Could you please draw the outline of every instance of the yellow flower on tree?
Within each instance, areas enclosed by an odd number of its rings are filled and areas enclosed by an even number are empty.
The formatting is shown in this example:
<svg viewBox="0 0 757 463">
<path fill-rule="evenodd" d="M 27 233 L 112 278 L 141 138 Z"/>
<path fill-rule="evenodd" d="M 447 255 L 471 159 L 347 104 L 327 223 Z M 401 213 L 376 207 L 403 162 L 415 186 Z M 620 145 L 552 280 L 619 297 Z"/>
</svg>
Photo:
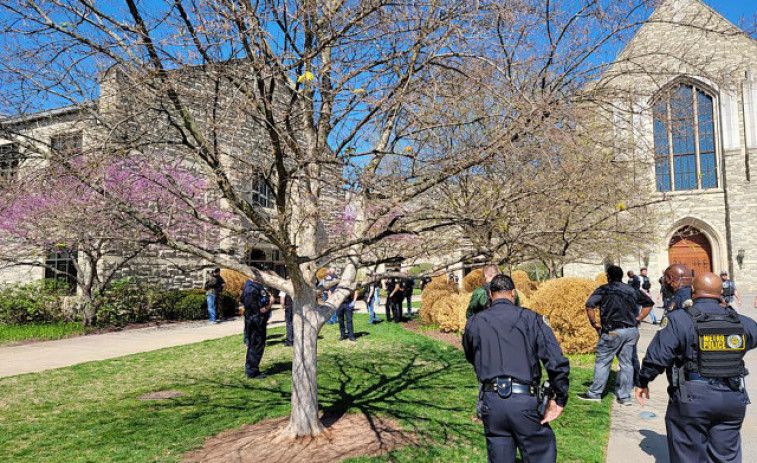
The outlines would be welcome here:
<svg viewBox="0 0 757 463">
<path fill-rule="evenodd" d="M 311 71 L 306 71 L 306 72 L 298 77 L 297 82 L 299 83 L 303 81 L 304 81 L 312 82 L 314 80 L 314 76 Z"/>
</svg>

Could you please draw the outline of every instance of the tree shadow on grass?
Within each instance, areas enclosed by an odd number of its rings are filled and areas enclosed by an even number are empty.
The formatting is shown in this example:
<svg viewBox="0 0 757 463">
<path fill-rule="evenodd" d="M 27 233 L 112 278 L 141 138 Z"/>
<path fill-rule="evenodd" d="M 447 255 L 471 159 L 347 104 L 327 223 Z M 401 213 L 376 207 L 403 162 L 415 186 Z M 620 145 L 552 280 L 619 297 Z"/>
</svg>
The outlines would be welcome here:
<svg viewBox="0 0 757 463">
<path fill-rule="evenodd" d="M 476 396 L 476 382 L 471 369 L 458 352 L 451 352 L 425 344 L 421 347 L 402 345 L 400 351 L 351 351 L 348 357 L 342 351 L 319 356 L 319 401 L 323 413 L 322 420 L 327 427 L 347 413 L 360 413 L 368 419 L 376 435 L 380 438 L 381 420 L 388 418 L 400 422 L 403 428 L 415 434 L 418 449 L 451 442 L 479 440 L 483 444 L 481 425 L 473 422 Z M 291 380 L 289 376 L 279 374 L 291 372 L 291 362 L 277 362 L 267 368 L 268 379 L 259 381 L 212 378 L 193 378 L 201 387 L 189 396 L 177 398 L 161 406 L 191 408 L 183 416 L 190 420 L 204 413 L 213 413 L 220 409 L 250 412 L 254 422 L 267 417 L 284 416 L 289 412 L 291 396 Z M 220 401 L 211 391 L 226 391 Z"/>
</svg>

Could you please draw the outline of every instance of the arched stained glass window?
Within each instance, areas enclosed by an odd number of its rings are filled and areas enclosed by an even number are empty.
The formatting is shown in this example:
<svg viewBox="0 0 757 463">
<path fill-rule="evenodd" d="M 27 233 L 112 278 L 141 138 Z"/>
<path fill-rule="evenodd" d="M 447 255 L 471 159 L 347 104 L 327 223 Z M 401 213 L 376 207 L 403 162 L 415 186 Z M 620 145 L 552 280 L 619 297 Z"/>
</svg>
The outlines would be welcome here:
<svg viewBox="0 0 757 463">
<path fill-rule="evenodd" d="M 692 85 L 682 83 L 664 95 L 654 106 L 655 169 L 657 190 L 662 191 L 706 189 L 718 187 L 718 179 L 714 121 L 713 97 L 706 92 Z"/>
</svg>

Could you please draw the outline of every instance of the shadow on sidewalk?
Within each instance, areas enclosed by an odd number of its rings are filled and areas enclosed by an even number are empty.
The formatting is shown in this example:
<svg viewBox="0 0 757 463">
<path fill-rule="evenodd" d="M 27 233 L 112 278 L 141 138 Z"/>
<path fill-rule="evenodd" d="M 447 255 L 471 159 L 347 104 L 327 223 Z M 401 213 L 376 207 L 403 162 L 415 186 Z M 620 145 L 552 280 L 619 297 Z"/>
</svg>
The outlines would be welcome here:
<svg viewBox="0 0 757 463">
<path fill-rule="evenodd" d="M 650 430 L 643 429 L 638 432 L 643 436 L 644 436 L 640 444 L 641 449 L 647 454 L 655 458 L 655 463 L 669 463 L 669 457 L 666 436 Z"/>
</svg>

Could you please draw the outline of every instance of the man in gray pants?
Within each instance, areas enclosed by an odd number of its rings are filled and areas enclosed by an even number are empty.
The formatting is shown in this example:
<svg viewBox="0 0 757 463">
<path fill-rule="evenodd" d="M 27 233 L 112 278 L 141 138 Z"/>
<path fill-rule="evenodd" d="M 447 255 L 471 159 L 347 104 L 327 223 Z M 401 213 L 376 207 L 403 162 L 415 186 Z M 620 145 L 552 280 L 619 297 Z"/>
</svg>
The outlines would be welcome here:
<svg viewBox="0 0 757 463">
<path fill-rule="evenodd" d="M 613 358 L 618 357 L 620 369 L 615 391 L 619 404 L 628 406 L 632 405 L 632 390 L 634 379 L 634 350 L 639 338 L 638 323 L 647 317 L 654 303 L 647 295 L 631 286 L 623 283 L 623 270 L 616 266 L 610 266 L 607 270 L 608 284 L 599 287 L 587 301 L 586 308 L 589 321 L 600 336 L 597 344 L 594 374 L 594 382 L 587 392 L 578 395 L 579 399 L 589 401 L 600 401 L 609 376 Z M 600 308 L 601 323 L 597 321 L 595 311 L 596 307 Z M 641 313 L 636 315 L 637 305 L 642 307 Z"/>
</svg>

